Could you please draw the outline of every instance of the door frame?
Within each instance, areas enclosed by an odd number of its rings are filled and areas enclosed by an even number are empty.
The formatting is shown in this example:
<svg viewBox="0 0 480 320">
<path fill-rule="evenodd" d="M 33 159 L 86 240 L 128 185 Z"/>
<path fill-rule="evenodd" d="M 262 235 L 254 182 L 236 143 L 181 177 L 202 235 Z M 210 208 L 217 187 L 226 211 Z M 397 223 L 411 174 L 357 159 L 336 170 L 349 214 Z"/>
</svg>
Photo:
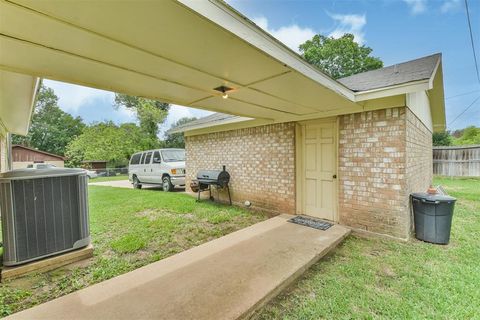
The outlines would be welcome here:
<svg viewBox="0 0 480 320">
<path fill-rule="evenodd" d="M 295 127 L 295 165 L 296 177 L 295 181 L 296 187 L 296 194 L 295 198 L 296 206 L 296 214 L 305 215 L 305 192 L 303 192 L 305 176 L 304 163 L 304 134 L 305 126 L 309 124 L 332 123 L 334 126 L 334 131 L 335 169 L 337 177 L 334 181 L 335 186 L 334 195 L 335 196 L 334 205 L 335 210 L 334 215 L 334 222 L 338 223 L 339 219 L 338 215 L 339 209 L 339 164 L 338 154 L 339 144 L 338 138 L 339 136 L 339 117 L 330 117 L 328 118 L 323 118 L 296 122 Z"/>
</svg>

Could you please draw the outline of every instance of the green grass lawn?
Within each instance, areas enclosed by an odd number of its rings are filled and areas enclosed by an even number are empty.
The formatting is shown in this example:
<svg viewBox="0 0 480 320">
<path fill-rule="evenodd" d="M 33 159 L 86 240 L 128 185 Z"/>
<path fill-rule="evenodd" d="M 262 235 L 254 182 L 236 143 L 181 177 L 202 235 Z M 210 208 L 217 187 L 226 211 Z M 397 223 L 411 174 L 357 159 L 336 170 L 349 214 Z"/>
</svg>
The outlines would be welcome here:
<svg viewBox="0 0 480 320">
<path fill-rule="evenodd" d="M 67 267 L 40 274 L 36 274 L 5 282 L 0 285 L 0 316 L 4 316 L 66 294 L 124 273 L 219 237 L 268 218 L 263 215 L 238 208 L 207 202 L 196 203 L 194 198 L 180 193 L 166 193 L 156 190 L 140 190 L 92 186 L 89 189 L 91 234 L 95 250 L 93 258 Z"/>
<path fill-rule="evenodd" d="M 434 183 L 444 185 L 449 193 L 458 198 L 455 210 L 450 244 L 446 246 L 434 245 L 414 240 L 406 243 L 377 239 L 368 239 L 351 236 L 333 253 L 316 264 L 295 284 L 254 315 L 253 319 L 480 319 L 480 179 L 459 179 L 437 178 Z"/>
<path fill-rule="evenodd" d="M 94 178 L 89 180 L 89 182 L 96 182 L 113 181 L 124 180 L 128 180 L 128 175 L 123 175 L 123 174 L 121 175 L 112 176 L 104 177 L 100 177 Z"/>
</svg>

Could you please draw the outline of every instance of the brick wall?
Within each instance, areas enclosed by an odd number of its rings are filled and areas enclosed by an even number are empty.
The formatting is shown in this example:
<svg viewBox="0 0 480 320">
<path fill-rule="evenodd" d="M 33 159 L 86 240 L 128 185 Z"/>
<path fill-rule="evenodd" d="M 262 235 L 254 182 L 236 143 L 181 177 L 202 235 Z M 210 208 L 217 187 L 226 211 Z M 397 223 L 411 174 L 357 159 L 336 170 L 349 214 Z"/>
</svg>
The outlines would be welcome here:
<svg viewBox="0 0 480 320">
<path fill-rule="evenodd" d="M 295 123 L 282 123 L 250 128 L 227 131 L 186 137 L 186 150 L 187 190 L 191 180 L 196 174 L 199 169 L 221 169 L 224 164 L 231 176 L 230 187 L 233 199 L 236 203 L 243 203 L 246 199 L 251 202 L 252 206 L 280 213 L 295 213 Z M 224 194 L 221 194 L 222 199 L 226 199 Z"/>
<path fill-rule="evenodd" d="M 413 192 L 424 191 L 432 181 L 432 140 L 431 133 L 408 108 L 392 108 L 387 109 L 340 116 L 339 146 L 339 222 L 357 229 L 404 239 L 409 239 L 412 223 L 409 204 L 409 194 Z"/>
<path fill-rule="evenodd" d="M 403 239 L 409 239 L 412 223 L 409 205 L 409 194 L 413 192 L 424 191 L 432 181 L 432 142 L 431 133 L 408 108 L 401 107 L 340 116 L 339 123 L 339 223 L 361 230 Z M 295 123 L 285 123 L 186 137 L 187 169 L 187 187 L 199 169 L 220 169 L 225 164 L 231 175 L 231 189 L 234 202 L 241 203 L 248 199 L 256 207 L 282 213 L 295 213 Z"/>
<path fill-rule="evenodd" d="M 393 108 L 340 116 L 339 148 L 339 222 L 358 229 L 405 239 L 408 235 L 410 223 L 410 217 L 405 199 L 407 192 L 405 188 L 406 184 L 405 167 L 406 145 L 405 137 L 406 125 L 406 108 Z"/>
<path fill-rule="evenodd" d="M 432 181 L 433 175 L 432 134 L 422 122 L 408 109 L 406 109 L 406 187 L 407 195 L 413 192 L 422 192 L 426 190 Z M 406 198 L 407 204 L 409 206 L 409 198 Z"/>
</svg>

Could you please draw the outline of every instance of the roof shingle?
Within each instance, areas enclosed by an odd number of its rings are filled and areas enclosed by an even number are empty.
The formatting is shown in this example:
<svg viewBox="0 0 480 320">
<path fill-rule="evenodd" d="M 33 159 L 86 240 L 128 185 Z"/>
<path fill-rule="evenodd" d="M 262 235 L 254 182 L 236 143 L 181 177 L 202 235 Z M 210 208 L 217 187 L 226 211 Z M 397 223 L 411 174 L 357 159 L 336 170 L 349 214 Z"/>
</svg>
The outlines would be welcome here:
<svg viewBox="0 0 480 320">
<path fill-rule="evenodd" d="M 430 79 L 438 63 L 439 59 L 441 59 L 441 53 L 436 54 L 383 68 L 365 72 L 338 79 L 338 81 L 353 91 L 357 92 L 388 87 L 391 86 L 421 80 Z"/>
</svg>

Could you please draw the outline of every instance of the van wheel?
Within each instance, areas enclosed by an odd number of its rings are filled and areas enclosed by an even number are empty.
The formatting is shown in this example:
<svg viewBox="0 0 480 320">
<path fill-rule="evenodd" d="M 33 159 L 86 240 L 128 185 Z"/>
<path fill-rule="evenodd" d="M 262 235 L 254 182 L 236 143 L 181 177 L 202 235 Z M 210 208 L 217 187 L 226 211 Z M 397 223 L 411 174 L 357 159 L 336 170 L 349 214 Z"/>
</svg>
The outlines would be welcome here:
<svg viewBox="0 0 480 320">
<path fill-rule="evenodd" d="M 173 191 L 174 187 L 171 182 L 171 180 L 169 176 L 164 176 L 162 180 L 162 185 L 163 191 L 167 192 L 172 191 Z"/>
<path fill-rule="evenodd" d="M 133 188 L 136 189 L 141 189 L 142 187 L 142 185 L 136 176 L 133 176 Z"/>
</svg>

